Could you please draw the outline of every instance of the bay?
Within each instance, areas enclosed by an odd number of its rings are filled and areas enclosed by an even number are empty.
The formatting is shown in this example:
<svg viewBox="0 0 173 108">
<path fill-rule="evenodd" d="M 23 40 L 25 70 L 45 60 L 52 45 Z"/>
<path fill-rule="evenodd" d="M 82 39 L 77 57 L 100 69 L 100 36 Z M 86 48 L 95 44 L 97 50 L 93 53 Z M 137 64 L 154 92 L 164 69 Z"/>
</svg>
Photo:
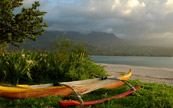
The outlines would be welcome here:
<svg viewBox="0 0 173 108">
<path fill-rule="evenodd" d="M 134 56 L 90 56 L 92 60 L 96 63 L 101 63 L 114 64 L 118 64 L 129 65 L 138 66 L 153 67 L 168 68 L 173 68 L 173 57 L 150 57 Z"/>
</svg>

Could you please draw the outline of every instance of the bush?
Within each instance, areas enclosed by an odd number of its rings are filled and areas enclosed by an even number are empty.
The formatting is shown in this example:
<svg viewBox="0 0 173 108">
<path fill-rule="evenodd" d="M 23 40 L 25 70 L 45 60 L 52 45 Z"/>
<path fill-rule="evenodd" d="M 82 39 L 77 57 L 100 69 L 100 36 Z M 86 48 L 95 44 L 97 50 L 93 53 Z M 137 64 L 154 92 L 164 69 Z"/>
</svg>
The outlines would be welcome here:
<svg viewBox="0 0 173 108">
<path fill-rule="evenodd" d="M 62 37 L 61 41 L 56 44 L 59 47 L 55 49 L 56 50 L 50 52 L 48 51 L 40 51 L 36 52 L 30 51 L 24 51 L 12 52 L 3 56 L 1 56 L 0 60 L 1 70 L 0 72 L 1 82 L 4 81 L 15 84 L 19 82 L 22 83 L 40 83 L 57 82 L 77 80 L 81 80 L 86 79 L 93 78 L 92 74 L 95 74 L 101 76 L 106 76 L 104 69 L 100 66 L 95 64 L 88 56 L 88 54 L 84 47 L 80 44 L 76 44 L 71 41 L 67 40 L 64 40 Z M 28 80 L 28 79 L 32 79 L 33 80 Z M 28 62 L 32 62 L 32 64 L 30 63 Z"/>
<path fill-rule="evenodd" d="M 74 44 L 72 41 L 68 40 L 64 40 L 62 37 L 61 41 L 56 43 L 57 47 L 56 48 L 53 52 L 48 52 L 46 51 L 41 54 L 40 53 L 41 60 L 39 63 L 32 68 L 32 72 L 31 73 L 34 80 L 34 82 L 53 82 L 64 81 L 81 80 L 86 79 L 93 78 L 92 74 L 96 74 L 101 76 L 105 76 L 106 75 L 104 70 L 103 67 L 100 66 L 95 64 L 88 56 L 88 54 L 84 47 L 80 44 Z"/>
<path fill-rule="evenodd" d="M 10 82 L 14 84 L 14 83 L 17 84 L 19 83 L 19 79 L 21 78 L 25 75 L 27 75 L 28 78 L 32 79 L 31 77 L 30 70 L 35 63 L 36 65 L 36 62 L 32 60 L 34 59 L 33 57 L 35 56 L 25 56 L 25 55 L 22 50 L 20 53 L 2 54 L 4 55 L 0 56 L 0 63 L 1 67 L 0 69 L 1 73 L 1 77 L 3 77 L 3 80 L 5 80 Z M 3 74 L 5 76 L 2 76 Z"/>
</svg>

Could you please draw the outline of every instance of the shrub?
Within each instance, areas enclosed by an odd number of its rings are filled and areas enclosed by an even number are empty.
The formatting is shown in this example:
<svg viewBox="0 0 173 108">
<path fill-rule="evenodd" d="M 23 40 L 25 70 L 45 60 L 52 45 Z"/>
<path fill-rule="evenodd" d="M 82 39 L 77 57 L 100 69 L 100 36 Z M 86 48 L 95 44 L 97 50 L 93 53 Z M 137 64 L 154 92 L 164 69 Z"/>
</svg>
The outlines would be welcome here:
<svg viewBox="0 0 173 108">
<path fill-rule="evenodd" d="M 0 67 L 1 74 L 1 78 L 3 75 L 3 80 L 9 81 L 10 82 L 14 84 L 18 84 L 19 83 L 19 79 L 20 79 L 26 75 L 29 79 L 33 79 L 31 78 L 30 69 L 38 62 L 34 61 L 34 56 L 25 56 L 27 55 L 23 52 L 25 51 L 21 51 L 20 53 L 18 52 L 9 54 L 5 54 L 1 56 L 0 57 L 0 61 L 1 69 Z"/>
<path fill-rule="evenodd" d="M 1 67 L 0 72 L 1 81 L 5 82 L 3 81 L 9 82 L 15 84 L 20 82 L 23 83 L 40 83 L 69 81 L 76 80 L 81 80 L 91 78 L 93 78 L 92 74 L 96 74 L 101 76 L 105 76 L 106 75 L 104 69 L 100 66 L 95 64 L 88 56 L 88 54 L 84 47 L 80 44 L 75 44 L 74 42 L 67 40 L 61 39 L 61 41 L 57 42 L 58 48 L 53 51 L 49 52 L 50 51 L 40 51 L 36 52 L 30 51 L 24 51 L 12 52 L 3 56 L 0 57 L 0 63 Z M 32 79 L 33 80 L 28 80 L 28 79 Z"/>
</svg>

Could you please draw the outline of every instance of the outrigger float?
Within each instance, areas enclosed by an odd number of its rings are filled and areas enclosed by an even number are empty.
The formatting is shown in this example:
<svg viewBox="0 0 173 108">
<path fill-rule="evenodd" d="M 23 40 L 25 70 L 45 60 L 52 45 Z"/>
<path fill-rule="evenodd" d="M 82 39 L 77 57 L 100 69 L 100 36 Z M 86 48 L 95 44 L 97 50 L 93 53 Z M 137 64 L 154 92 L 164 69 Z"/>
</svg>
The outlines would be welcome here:
<svg viewBox="0 0 173 108">
<path fill-rule="evenodd" d="M 12 87 L 0 86 L 0 97 L 17 99 L 32 98 L 36 98 L 48 96 L 55 96 L 59 95 L 62 96 L 66 96 L 71 94 L 74 92 L 77 96 L 79 100 L 80 101 L 72 101 L 74 100 L 66 101 L 61 101 L 59 102 L 61 106 L 82 105 L 80 106 L 90 106 L 96 104 L 102 103 L 107 100 L 114 98 L 119 98 L 124 97 L 134 92 L 140 88 L 140 86 L 135 87 L 135 88 L 130 85 L 130 84 L 126 82 L 130 77 L 132 75 L 131 68 L 128 73 L 124 74 L 120 74 L 116 77 L 114 76 L 104 77 L 92 79 L 77 81 L 66 82 L 56 83 L 45 84 L 35 85 L 17 85 L 14 87 Z M 130 91 L 123 93 L 119 95 L 99 100 L 87 102 L 83 102 L 81 95 L 85 94 L 98 89 L 103 88 L 115 88 L 120 86 L 124 84 L 124 83 L 128 85 L 131 89 Z"/>
</svg>

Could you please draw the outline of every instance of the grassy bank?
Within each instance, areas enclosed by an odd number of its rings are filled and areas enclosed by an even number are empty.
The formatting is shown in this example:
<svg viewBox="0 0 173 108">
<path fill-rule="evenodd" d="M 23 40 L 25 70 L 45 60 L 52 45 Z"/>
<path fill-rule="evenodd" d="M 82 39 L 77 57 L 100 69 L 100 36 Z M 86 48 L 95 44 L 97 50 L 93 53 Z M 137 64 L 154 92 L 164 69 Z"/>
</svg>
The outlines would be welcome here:
<svg viewBox="0 0 173 108">
<path fill-rule="evenodd" d="M 141 85 L 141 87 L 138 91 L 127 97 L 119 99 L 113 99 L 105 102 L 105 103 L 92 106 L 95 108 L 173 108 L 173 87 L 168 85 L 151 83 L 142 83 L 136 80 L 130 80 L 129 82 L 133 85 Z M 71 99 L 76 100 L 78 99 L 74 96 L 76 95 L 71 95 L 66 97 L 54 96 L 50 96 L 42 98 L 38 98 L 18 99 L 10 99 L 0 98 L 0 107 L 3 108 L 49 108 L 54 108 L 54 107 L 58 108 L 60 107 L 58 101 L 65 100 L 69 100 Z M 129 87 L 126 85 L 121 86 L 121 87 L 113 89 L 100 89 L 90 93 L 83 95 L 82 97 L 84 101 L 88 101 L 100 99 L 108 97 L 119 94 L 128 90 L 129 90 Z"/>
</svg>

